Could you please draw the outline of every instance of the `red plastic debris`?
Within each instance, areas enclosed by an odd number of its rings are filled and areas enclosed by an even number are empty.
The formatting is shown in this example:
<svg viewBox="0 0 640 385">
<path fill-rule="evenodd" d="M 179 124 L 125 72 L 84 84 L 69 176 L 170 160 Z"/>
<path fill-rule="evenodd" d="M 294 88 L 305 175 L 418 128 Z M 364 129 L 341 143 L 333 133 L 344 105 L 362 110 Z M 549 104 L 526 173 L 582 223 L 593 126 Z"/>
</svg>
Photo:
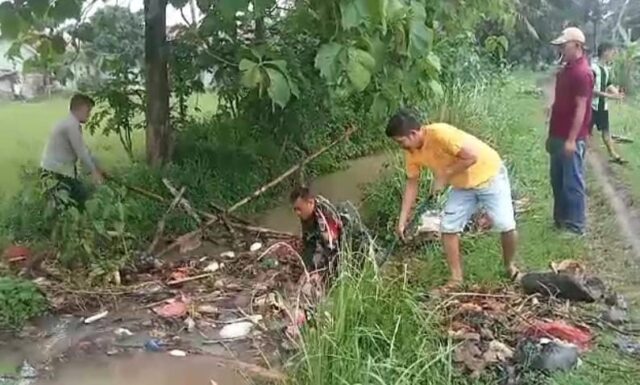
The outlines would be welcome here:
<svg viewBox="0 0 640 385">
<path fill-rule="evenodd" d="M 547 322 L 539 321 L 529 328 L 525 333 L 528 337 L 537 338 L 556 338 L 575 345 L 582 351 L 589 350 L 592 338 L 592 333 L 587 327 L 581 326 L 574 326 L 562 321 L 555 321 Z"/>
<path fill-rule="evenodd" d="M 17 262 L 25 260 L 31 257 L 31 250 L 27 247 L 16 245 L 11 245 L 6 248 L 3 253 L 3 258 L 10 262 Z"/>
<path fill-rule="evenodd" d="M 186 315 L 188 310 L 187 306 L 189 302 L 189 300 L 183 296 L 181 298 L 171 299 L 166 304 L 158 306 L 153 308 L 153 311 L 160 316 L 164 318 L 178 318 Z"/>
</svg>

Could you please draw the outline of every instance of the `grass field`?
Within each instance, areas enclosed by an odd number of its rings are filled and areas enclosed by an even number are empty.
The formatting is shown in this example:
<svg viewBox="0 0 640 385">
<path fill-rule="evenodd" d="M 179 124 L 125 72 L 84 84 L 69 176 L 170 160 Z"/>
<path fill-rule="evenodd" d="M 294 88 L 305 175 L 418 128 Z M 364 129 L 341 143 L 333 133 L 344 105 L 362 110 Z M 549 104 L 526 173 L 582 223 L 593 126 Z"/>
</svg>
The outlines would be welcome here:
<svg viewBox="0 0 640 385">
<path fill-rule="evenodd" d="M 0 194 L 6 196 L 15 193 L 20 185 L 20 172 L 23 167 L 37 166 L 49 133 L 54 124 L 68 114 L 68 99 L 59 97 L 32 103 L 14 103 L 0 104 L 0 121 L 3 125 L 0 129 L 0 163 L 3 167 L 0 171 L 0 177 L 3 182 L 0 188 Z M 122 165 L 129 161 L 116 136 L 105 137 L 97 133 L 93 136 L 87 134 L 87 143 L 92 151 L 106 167 Z M 192 98 L 190 103 L 192 108 L 196 106 L 204 113 L 214 111 L 217 107 L 217 98 L 213 95 L 207 94 Z M 143 136 L 140 132 L 136 137 L 136 149 L 143 150 Z"/>
<path fill-rule="evenodd" d="M 610 104 L 611 134 L 619 134 L 634 140 L 634 143 L 622 144 L 615 144 L 617 150 L 623 158 L 629 162 L 626 166 L 613 165 L 617 176 L 627 183 L 631 188 L 636 197 L 640 197 L 640 95 L 634 98 L 629 98 L 621 103 L 615 102 Z M 601 146 L 601 139 L 594 136 L 594 140 Z"/>
</svg>

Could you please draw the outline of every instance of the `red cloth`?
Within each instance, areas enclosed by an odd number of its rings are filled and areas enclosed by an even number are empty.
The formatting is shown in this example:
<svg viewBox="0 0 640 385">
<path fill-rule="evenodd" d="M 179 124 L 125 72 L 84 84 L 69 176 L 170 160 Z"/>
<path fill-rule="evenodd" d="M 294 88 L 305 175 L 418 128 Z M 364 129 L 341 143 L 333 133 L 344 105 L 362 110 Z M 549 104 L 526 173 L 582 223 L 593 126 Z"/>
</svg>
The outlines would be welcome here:
<svg viewBox="0 0 640 385">
<path fill-rule="evenodd" d="M 586 56 L 584 56 L 574 61 L 567 63 L 563 69 L 559 71 L 556 77 L 554 104 L 552 108 L 549 133 L 551 137 L 559 139 L 567 139 L 571 130 L 577 106 L 575 99 L 579 96 L 586 96 L 587 98 L 585 109 L 585 114 L 581 128 L 576 139 L 585 139 L 589 134 L 592 113 L 591 104 L 591 100 L 593 96 L 594 76 Z"/>
</svg>

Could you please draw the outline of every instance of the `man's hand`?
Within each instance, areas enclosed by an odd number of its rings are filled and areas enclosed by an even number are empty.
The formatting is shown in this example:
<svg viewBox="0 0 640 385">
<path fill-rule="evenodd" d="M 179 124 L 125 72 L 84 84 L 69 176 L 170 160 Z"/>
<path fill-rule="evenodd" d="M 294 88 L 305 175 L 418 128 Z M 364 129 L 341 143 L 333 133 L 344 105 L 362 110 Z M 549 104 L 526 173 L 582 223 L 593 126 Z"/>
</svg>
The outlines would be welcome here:
<svg viewBox="0 0 640 385">
<path fill-rule="evenodd" d="M 396 229 L 397 236 L 402 240 L 404 241 L 405 239 L 405 231 L 406 223 L 402 222 L 399 222 Z"/>
<path fill-rule="evenodd" d="M 613 99 L 621 101 L 622 100 L 624 100 L 625 96 L 625 94 L 621 92 L 618 92 L 612 95 L 612 97 Z"/>
<path fill-rule="evenodd" d="M 573 156 L 577 149 L 576 141 L 569 139 L 565 141 L 564 146 L 564 152 L 567 157 L 569 157 Z"/>
</svg>

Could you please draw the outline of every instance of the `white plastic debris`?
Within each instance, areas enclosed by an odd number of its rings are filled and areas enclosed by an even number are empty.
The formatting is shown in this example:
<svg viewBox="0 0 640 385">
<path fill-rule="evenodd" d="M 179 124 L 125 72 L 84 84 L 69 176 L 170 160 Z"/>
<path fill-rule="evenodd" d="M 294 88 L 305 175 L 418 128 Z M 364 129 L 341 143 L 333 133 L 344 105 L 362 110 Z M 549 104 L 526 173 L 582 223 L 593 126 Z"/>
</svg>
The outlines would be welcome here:
<svg viewBox="0 0 640 385">
<path fill-rule="evenodd" d="M 202 305 L 198 306 L 197 310 L 199 313 L 210 314 L 214 314 L 218 313 L 218 308 L 214 306 L 204 304 L 206 305 Z"/>
<path fill-rule="evenodd" d="M 220 254 L 220 257 L 224 258 L 228 258 L 230 259 L 235 258 L 235 252 L 231 251 L 227 251 Z"/>
<path fill-rule="evenodd" d="M 186 357 L 187 355 L 188 354 L 184 351 L 180 350 L 172 350 L 168 353 L 172 356 L 177 357 Z"/>
<path fill-rule="evenodd" d="M 244 322 L 238 322 L 233 324 L 227 325 L 222 328 L 219 333 L 221 338 L 229 339 L 240 338 L 245 336 L 249 334 L 253 327 L 255 323 L 246 321 Z"/>
<path fill-rule="evenodd" d="M 30 379 L 35 378 L 39 375 L 37 371 L 30 363 L 25 360 L 22 364 L 20 370 L 20 376 L 21 378 Z"/>
<path fill-rule="evenodd" d="M 255 252 L 261 249 L 262 247 L 262 243 L 258 242 L 254 242 L 250 247 L 250 251 L 252 252 Z"/>
<path fill-rule="evenodd" d="M 417 231 L 419 233 L 439 233 L 441 220 L 440 213 L 432 210 L 428 210 L 421 215 L 418 226 Z"/>
<path fill-rule="evenodd" d="M 188 332 L 190 333 L 194 331 L 196 326 L 196 324 L 194 320 L 190 317 L 188 317 L 184 322 Z"/>
<path fill-rule="evenodd" d="M 100 313 L 99 313 L 85 319 L 84 322 L 85 324 L 89 324 L 97 321 L 107 316 L 109 312 L 108 311 L 104 311 Z"/>
<path fill-rule="evenodd" d="M 114 333 L 118 336 L 133 336 L 133 333 L 127 329 L 125 328 L 119 328 L 114 331 Z"/>
<path fill-rule="evenodd" d="M 214 272 L 220 269 L 221 265 L 217 262 L 212 262 L 204 268 L 204 271 L 207 272 Z"/>
</svg>

